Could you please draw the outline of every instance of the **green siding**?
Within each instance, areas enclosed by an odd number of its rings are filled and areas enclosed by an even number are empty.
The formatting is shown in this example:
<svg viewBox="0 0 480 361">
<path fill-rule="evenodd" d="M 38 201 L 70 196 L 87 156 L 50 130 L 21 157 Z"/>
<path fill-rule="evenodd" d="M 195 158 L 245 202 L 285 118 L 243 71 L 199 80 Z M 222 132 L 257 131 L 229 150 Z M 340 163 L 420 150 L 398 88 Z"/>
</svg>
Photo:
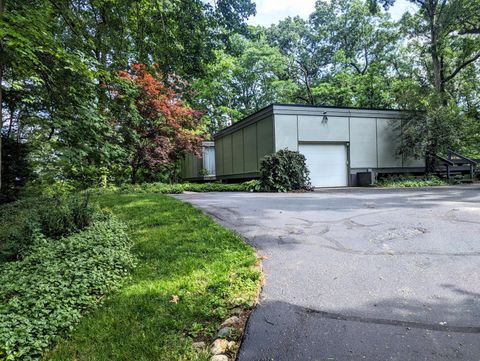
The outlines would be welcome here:
<svg viewBox="0 0 480 361">
<path fill-rule="evenodd" d="M 254 172 L 258 172 L 257 163 L 257 131 L 256 133 L 257 124 L 253 124 L 243 129 L 243 134 L 244 140 L 243 138 L 244 148 L 244 162 L 245 166 L 244 173 Z"/>
<path fill-rule="evenodd" d="M 274 145 L 273 122 L 273 117 L 269 117 L 259 121 L 257 124 L 257 148 L 258 146 L 257 155 L 257 170 L 261 169 L 260 168 L 260 161 L 265 155 L 270 154 L 274 152 Z"/>
<path fill-rule="evenodd" d="M 232 139 L 233 155 L 232 153 L 233 161 L 233 174 L 239 174 L 244 173 L 244 154 L 243 133 L 243 129 L 242 129 L 232 134 Z"/>
<path fill-rule="evenodd" d="M 223 168 L 224 174 L 229 175 L 227 174 L 232 174 L 233 168 L 233 164 L 232 143 L 232 135 L 228 135 L 223 138 Z"/>
<path fill-rule="evenodd" d="M 222 175 L 224 174 L 223 163 L 223 138 L 220 138 L 215 140 L 215 158 L 216 174 L 217 176 Z"/>
<path fill-rule="evenodd" d="M 182 166 L 181 171 L 182 178 L 187 179 L 198 178 L 200 175 L 200 171 L 202 168 L 202 159 L 192 154 L 187 154 L 184 158 L 181 163 Z"/>
</svg>

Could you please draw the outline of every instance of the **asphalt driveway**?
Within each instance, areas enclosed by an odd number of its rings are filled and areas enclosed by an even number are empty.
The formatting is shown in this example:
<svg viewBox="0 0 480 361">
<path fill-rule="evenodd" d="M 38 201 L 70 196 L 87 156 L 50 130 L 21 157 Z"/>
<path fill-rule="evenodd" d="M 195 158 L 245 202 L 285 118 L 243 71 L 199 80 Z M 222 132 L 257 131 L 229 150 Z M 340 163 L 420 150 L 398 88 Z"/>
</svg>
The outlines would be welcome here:
<svg viewBox="0 0 480 361">
<path fill-rule="evenodd" d="M 350 189 L 298 194 L 219 193 L 185 194 L 178 197 L 203 210 L 224 225 L 239 232 L 266 258 L 263 263 L 267 281 L 262 293 L 261 302 L 250 318 L 238 360 L 476 360 L 480 360 L 480 187 L 470 186 L 414 190 Z"/>
</svg>

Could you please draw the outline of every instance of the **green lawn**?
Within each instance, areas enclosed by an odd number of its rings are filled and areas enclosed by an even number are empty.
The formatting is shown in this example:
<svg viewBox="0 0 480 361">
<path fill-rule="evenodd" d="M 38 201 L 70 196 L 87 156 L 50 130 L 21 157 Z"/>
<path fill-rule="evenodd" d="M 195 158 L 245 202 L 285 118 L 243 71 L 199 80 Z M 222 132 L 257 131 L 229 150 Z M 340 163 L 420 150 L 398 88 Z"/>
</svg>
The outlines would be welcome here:
<svg viewBox="0 0 480 361">
<path fill-rule="evenodd" d="M 45 355 L 44 360 L 129 360 L 208 360 L 208 353 L 196 351 L 192 346 L 192 342 L 197 340 L 212 341 L 219 323 L 231 314 L 231 309 L 238 306 L 251 307 L 260 287 L 260 273 L 256 265 L 257 260 L 252 248 L 244 243 L 240 237 L 216 224 L 211 219 L 189 205 L 164 195 L 143 193 L 139 194 L 118 194 L 102 195 L 97 198 L 100 204 L 128 223 L 131 236 L 135 243 L 134 250 L 138 258 L 138 265 L 125 287 L 109 298 L 101 308 L 84 317 L 68 339 L 60 341 L 55 349 Z"/>
</svg>

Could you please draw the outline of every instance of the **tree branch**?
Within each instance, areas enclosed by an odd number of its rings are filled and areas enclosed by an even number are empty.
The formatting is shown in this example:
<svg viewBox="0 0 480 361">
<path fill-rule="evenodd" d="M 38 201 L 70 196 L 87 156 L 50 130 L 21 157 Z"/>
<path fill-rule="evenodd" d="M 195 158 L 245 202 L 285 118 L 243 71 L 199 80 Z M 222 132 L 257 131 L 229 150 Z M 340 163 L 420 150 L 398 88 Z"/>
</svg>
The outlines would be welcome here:
<svg viewBox="0 0 480 361">
<path fill-rule="evenodd" d="M 461 35 L 469 35 L 467 34 L 473 35 L 480 34 L 480 28 L 474 28 L 472 29 L 463 29 L 458 33 Z"/>
<path fill-rule="evenodd" d="M 449 76 L 445 77 L 444 82 L 445 83 L 446 83 L 451 80 L 463 69 L 470 64 L 474 62 L 478 59 L 480 59 L 480 52 L 476 54 L 476 55 L 469 59 L 465 61 L 461 64 L 457 66 L 457 67 Z"/>
</svg>

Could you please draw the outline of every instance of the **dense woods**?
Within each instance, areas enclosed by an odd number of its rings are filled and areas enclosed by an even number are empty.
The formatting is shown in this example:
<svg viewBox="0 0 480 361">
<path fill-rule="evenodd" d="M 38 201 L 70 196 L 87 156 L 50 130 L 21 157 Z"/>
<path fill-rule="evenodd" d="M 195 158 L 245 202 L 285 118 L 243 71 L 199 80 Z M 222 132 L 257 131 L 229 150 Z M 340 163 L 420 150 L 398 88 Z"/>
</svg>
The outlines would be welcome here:
<svg viewBox="0 0 480 361">
<path fill-rule="evenodd" d="M 480 157 L 480 0 L 410 0 L 416 11 L 404 15 L 399 21 L 393 21 L 387 11 L 393 0 L 317 0 L 315 10 L 308 19 L 287 18 L 269 27 L 247 26 L 246 20 L 256 12 L 252 0 L 219 0 L 206 3 L 199 0 L 136 1 L 130 0 L 98 0 L 22 1 L 0 0 L 0 88 L 2 131 L 2 200 L 14 199 L 21 188 L 34 189 L 60 182 L 83 187 L 104 184 L 175 179 L 178 172 L 177 161 L 185 151 L 195 152 L 198 141 L 209 137 L 216 131 L 273 102 L 362 107 L 407 109 L 413 111 L 404 123 L 405 145 L 399 152 L 417 156 L 441 153 L 449 146 L 473 157 Z"/>
</svg>

